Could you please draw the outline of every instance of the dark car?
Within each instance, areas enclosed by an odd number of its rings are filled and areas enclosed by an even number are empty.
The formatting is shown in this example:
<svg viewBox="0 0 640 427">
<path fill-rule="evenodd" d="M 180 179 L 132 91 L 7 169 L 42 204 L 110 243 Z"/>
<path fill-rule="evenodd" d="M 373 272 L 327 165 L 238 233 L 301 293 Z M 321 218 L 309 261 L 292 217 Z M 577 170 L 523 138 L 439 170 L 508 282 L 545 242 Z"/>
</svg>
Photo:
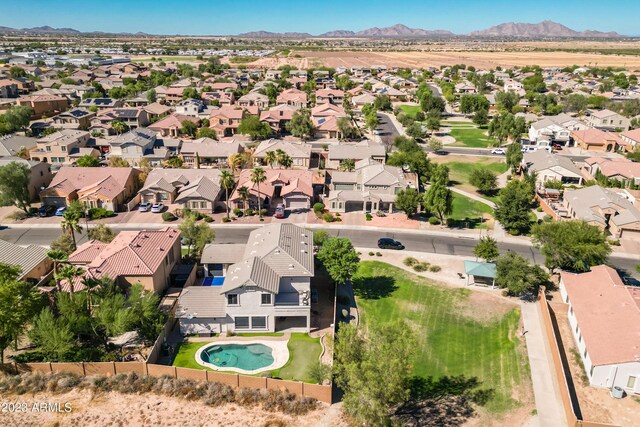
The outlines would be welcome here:
<svg viewBox="0 0 640 427">
<path fill-rule="evenodd" d="M 39 208 L 38 209 L 38 216 L 43 217 L 47 217 L 53 215 L 56 211 L 56 206 L 46 205 Z"/>
<path fill-rule="evenodd" d="M 386 249 L 403 250 L 405 247 L 400 242 L 390 238 L 382 238 L 378 240 L 378 247 L 381 249 Z"/>
</svg>

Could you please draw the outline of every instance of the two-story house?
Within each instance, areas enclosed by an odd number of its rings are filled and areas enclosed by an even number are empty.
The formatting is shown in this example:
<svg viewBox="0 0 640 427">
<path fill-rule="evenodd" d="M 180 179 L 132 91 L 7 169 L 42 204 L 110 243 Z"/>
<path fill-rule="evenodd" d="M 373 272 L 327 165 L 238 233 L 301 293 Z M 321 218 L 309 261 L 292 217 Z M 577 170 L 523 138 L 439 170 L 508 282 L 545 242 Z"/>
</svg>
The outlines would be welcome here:
<svg viewBox="0 0 640 427">
<path fill-rule="evenodd" d="M 70 156 L 86 146 L 90 136 L 89 132 L 79 130 L 63 129 L 51 134 L 37 140 L 37 144 L 36 148 L 30 151 L 30 159 L 50 163 L 52 168 L 56 169 L 64 165 L 70 165 L 72 161 Z"/>
<path fill-rule="evenodd" d="M 230 332 L 272 332 L 285 329 L 309 332 L 311 325 L 311 279 L 314 275 L 313 232 L 291 224 L 280 223 L 267 225 L 252 231 L 244 248 L 236 244 L 230 251 L 225 244 L 212 244 L 205 247 L 201 261 L 205 270 L 204 286 L 193 286 L 185 288 L 179 298 L 176 313 L 182 334 L 208 334 Z"/>
<path fill-rule="evenodd" d="M 342 90 L 334 89 L 318 89 L 316 92 L 316 104 L 322 104 L 329 103 L 335 105 L 342 105 L 344 98 L 344 93 Z"/>
<path fill-rule="evenodd" d="M 68 107 L 69 101 L 66 97 L 51 95 L 32 95 L 16 99 L 19 106 L 25 106 L 33 109 L 32 118 L 36 119 L 65 111 Z"/>
<path fill-rule="evenodd" d="M 269 139 L 262 142 L 254 149 L 253 158 L 263 164 L 265 164 L 265 158 L 269 152 L 277 153 L 282 152 L 290 157 L 292 161 L 291 167 L 297 169 L 309 169 L 312 152 L 312 148 L 311 144 L 300 142 L 294 142 L 278 139 Z"/>
<path fill-rule="evenodd" d="M 152 166 L 160 166 L 162 162 L 177 154 L 181 141 L 176 139 L 166 138 L 158 138 L 156 131 L 148 128 L 137 128 L 116 137 L 109 141 L 109 152 L 107 157 L 119 157 L 127 161 L 131 166 L 139 166 L 142 159 L 147 158 Z"/>
<path fill-rule="evenodd" d="M 211 128 L 215 130 L 219 138 L 231 136 L 237 133 L 240 122 L 246 115 L 246 110 L 240 108 L 236 108 L 232 106 L 223 106 L 218 109 L 212 111 L 209 119 Z"/>
<path fill-rule="evenodd" d="M 269 107 L 269 100 L 268 96 L 255 91 L 242 96 L 237 100 L 236 104 L 242 107 L 246 107 L 257 106 L 261 111 Z"/>
<path fill-rule="evenodd" d="M 588 118 L 588 122 L 590 126 L 597 129 L 615 131 L 619 130 L 628 131 L 630 127 L 630 120 L 627 118 L 615 112 L 605 109 L 603 110 L 591 110 Z"/>
<path fill-rule="evenodd" d="M 217 168 L 228 167 L 228 160 L 231 155 L 237 154 L 243 151 L 243 147 L 241 143 L 237 141 L 223 142 L 217 141 L 213 139 L 204 137 L 191 141 L 187 141 L 183 142 L 179 155 L 182 159 L 185 167 L 196 168 L 206 168 L 215 167 Z"/>
<path fill-rule="evenodd" d="M 282 92 L 277 96 L 276 101 L 276 105 L 287 105 L 295 107 L 298 109 L 302 108 L 306 108 L 308 103 L 308 97 L 306 92 L 296 89 L 290 88 L 292 89 L 287 89 Z"/>
<path fill-rule="evenodd" d="M 324 197 L 324 205 L 332 212 L 347 212 L 354 211 L 373 212 L 380 211 L 393 212 L 395 197 L 400 190 L 411 188 L 418 190 L 417 174 L 404 172 L 402 168 L 383 164 L 371 159 L 357 161 L 354 172 L 342 171 L 329 171 L 329 195 Z"/>
<path fill-rule="evenodd" d="M 58 127 L 64 127 L 62 128 L 85 130 L 89 129 L 91 125 L 91 120 L 95 117 L 96 113 L 80 108 L 74 108 L 74 109 L 64 112 L 52 118 L 54 124 Z"/>
</svg>

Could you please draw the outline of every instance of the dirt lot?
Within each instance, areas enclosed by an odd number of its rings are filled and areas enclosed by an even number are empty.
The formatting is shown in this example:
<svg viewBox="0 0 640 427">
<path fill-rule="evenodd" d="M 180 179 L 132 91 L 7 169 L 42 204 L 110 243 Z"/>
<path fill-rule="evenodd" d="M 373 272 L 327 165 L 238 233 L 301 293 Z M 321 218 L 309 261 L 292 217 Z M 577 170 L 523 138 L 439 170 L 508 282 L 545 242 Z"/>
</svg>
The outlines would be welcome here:
<svg viewBox="0 0 640 427">
<path fill-rule="evenodd" d="M 358 51 L 294 51 L 287 57 L 274 57 L 262 58 L 250 64 L 251 67 L 261 66 L 272 67 L 288 64 L 303 68 L 313 67 L 323 65 L 333 67 L 340 67 L 383 65 L 390 67 L 420 67 L 448 65 L 463 63 L 480 68 L 510 67 L 514 66 L 539 65 L 543 67 L 552 66 L 588 65 L 605 67 L 610 66 L 620 66 L 635 70 L 640 69 L 640 56 L 622 55 L 604 55 L 588 50 L 601 49 L 640 48 L 640 44 L 636 42 L 627 44 L 610 42 L 557 42 L 551 43 L 534 42 L 530 43 L 510 43 L 487 45 L 461 45 L 453 43 L 425 47 L 423 51 L 408 52 Z M 585 49 L 586 53 L 561 51 L 563 49 Z M 556 51 L 540 51 L 534 49 L 559 49 Z"/>
<path fill-rule="evenodd" d="M 0 413 L 0 425 L 19 427 L 110 426 L 125 426 L 129 427 L 146 426 L 195 426 L 199 427 L 214 426 L 292 426 L 313 426 L 328 425 L 341 427 L 346 425 L 340 417 L 340 412 L 325 405 L 318 410 L 305 416 L 294 417 L 281 415 L 258 409 L 247 409 L 232 404 L 219 407 L 211 407 L 199 402 L 193 402 L 180 399 L 154 395 L 126 395 L 113 392 L 106 394 L 95 394 L 85 391 L 73 391 L 69 393 L 54 396 L 43 394 L 32 396 L 1 396 L 0 400 L 32 403 L 36 402 L 59 403 L 63 406 L 67 402 L 71 404 L 72 409 L 70 413 L 25 412 Z"/>
<path fill-rule="evenodd" d="M 566 354 L 583 418 L 588 421 L 610 423 L 622 426 L 640 426 L 640 399 L 628 396 L 622 399 L 615 399 L 610 396 L 608 390 L 590 387 L 582 366 L 578 362 L 580 356 L 574 353 L 576 347 L 573 338 L 567 316 L 567 305 L 561 303 L 561 296 L 557 292 L 551 304 L 556 316 Z"/>
</svg>

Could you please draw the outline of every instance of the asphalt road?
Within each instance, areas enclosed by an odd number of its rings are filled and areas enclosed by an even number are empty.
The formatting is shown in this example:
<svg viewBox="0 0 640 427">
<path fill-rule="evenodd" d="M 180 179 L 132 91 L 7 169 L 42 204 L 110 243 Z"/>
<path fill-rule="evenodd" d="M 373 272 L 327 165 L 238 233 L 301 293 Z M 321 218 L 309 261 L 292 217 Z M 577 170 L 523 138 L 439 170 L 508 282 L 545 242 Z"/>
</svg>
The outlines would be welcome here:
<svg viewBox="0 0 640 427">
<path fill-rule="evenodd" d="M 355 247 L 376 247 L 377 240 L 382 237 L 388 237 L 401 241 L 407 250 L 420 252 L 462 256 L 473 256 L 473 250 L 478 240 L 472 237 L 450 236 L 438 236 L 408 232 L 393 232 L 347 229 L 329 229 L 328 231 L 331 235 L 349 238 Z M 0 238 L 21 245 L 33 244 L 46 246 L 62 232 L 56 228 L 14 229 L 7 228 L 0 231 Z M 248 239 L 249 233 L 257 227 L 252 226 L 242 227 L 224 227 L 214 227 L 216 234 L 216 243 L 245 243 Z M 513 251 L 538 264 L 543 264 L 544 260 L 537 249 L 526 244 L 514 243 L 501 243 L 499 248 L 503 251 Z M 636 260 L 615 256 L 611 256 L 608 261 L 622 272 L 640 279 L 640 274 L 636 273 L 635 268 L 636 264 L 640 263 L 640 256 Z M 81 233 L 78 237 L 78 243 L 86 242 L 86 235 Z M 117 232 L 123 230 L 136 230 L 136 227 L 124 227 L 113 231 Z"/>
</svg>

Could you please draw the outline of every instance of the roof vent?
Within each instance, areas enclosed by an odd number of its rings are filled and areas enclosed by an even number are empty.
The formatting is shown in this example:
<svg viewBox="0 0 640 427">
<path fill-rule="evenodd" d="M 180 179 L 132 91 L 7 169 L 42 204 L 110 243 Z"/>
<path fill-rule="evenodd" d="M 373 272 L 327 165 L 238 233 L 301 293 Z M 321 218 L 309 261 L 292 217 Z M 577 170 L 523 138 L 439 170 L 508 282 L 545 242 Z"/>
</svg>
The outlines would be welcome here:
<svg viewBox="0 0 640 427">
<path fill-rule="evenodd" d="M 294 270 L 294 265 L 293 264 L 289 264 L 288 269 L 292 270 L 293 268 Z"/>
</svg>

